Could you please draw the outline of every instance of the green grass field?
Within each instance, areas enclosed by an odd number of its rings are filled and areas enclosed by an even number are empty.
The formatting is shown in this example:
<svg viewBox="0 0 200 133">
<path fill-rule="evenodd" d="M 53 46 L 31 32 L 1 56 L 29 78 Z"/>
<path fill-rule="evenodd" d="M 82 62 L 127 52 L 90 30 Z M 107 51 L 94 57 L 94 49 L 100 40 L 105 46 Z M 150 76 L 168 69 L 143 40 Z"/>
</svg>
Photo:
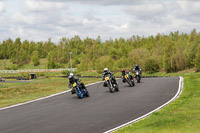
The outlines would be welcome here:
<svg viewBox="0 0 200 133">
<path fill-rule="evenodd" d="M 160 73 L 160 75 L 165 76 L 183 76 L 184 78 L 184 86 L 183 91 L 180 97 L 175 101 L 171 103 L 159 111 L 154 113 L 145 119 L 138 122 L 130 125 L 115 132 L 118 133 L 199 133 L 200 131 L 200 73 L 179 73 L 167 74 Z"/>
<path fill-rule="evenodd" d="M 68 87 L 68 79 L 66 78 L 59 78 L 55 77 L 57 78 L 50 78 L 33 80 L 32 82 L 24 83 L 14 83 L 0 82 L 0 107 L 3 107 L 11 105 L 28 101 L 46 96 L 60 92 L 70 89 Z M 86 84 L 92 83 L 94 82 L 101 81 L 101 79 L 95 78 L 89 78 L 91 79 L 86 78 L 82 78 L 82 82 Z"/>
</svg>

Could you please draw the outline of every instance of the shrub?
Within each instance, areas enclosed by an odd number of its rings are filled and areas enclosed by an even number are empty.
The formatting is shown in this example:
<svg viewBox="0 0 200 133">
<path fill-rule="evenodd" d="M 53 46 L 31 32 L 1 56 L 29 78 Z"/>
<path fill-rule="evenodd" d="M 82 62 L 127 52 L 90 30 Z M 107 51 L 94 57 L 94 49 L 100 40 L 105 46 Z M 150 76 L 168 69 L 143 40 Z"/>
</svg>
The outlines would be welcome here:
<svg viewBox="0 0 200 133">
<path fill-rule="evenodd" d="M 149 60 L 148 58 L 145 64 L 145 69 L 146 73 L 152 73 L 160 71 L 159 70 L 159 66 L 154 59 L 149 58 Z"/>
<path fill-rule="evenodd" d="M 7 66 L 4 68 L 7 70 L 17 70 L 18 68 L 19 67 L 15 64 L 11 64 L 13 65 Z"/>
<path fill-rule="evenodd" d="M 62 73 L 60 74 L 63 74 L 67 76 L 72 72 L 68 70 L 64 70 L 60 72 Z M 79 71 L 77 69 L 76 71 L 72 71 L 73 74 L 76 75 L 80 76 L 81 75 Z"/>
<path fill-rule="evenodd" d="M 196 71 L 199 72 L 200 70 L 200 44 L 197 48 L 197 50 L 194 61 Z"/>
<path fill-rule="evenodd" d="M 46 74 L 46 72 L 41 72 L 37 73 L 37 76 L 45 76 Z"/>
</svg>

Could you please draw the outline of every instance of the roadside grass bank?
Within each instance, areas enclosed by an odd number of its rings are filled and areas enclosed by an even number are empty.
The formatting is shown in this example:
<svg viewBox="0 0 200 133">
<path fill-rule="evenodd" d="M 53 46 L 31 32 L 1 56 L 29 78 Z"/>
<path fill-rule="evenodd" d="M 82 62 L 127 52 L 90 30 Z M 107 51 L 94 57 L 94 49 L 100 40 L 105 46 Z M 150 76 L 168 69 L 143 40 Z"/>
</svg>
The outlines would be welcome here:
<svg viewBox="0 0 200 133">
<path fill-rule="evenodd" d="M 200 73 L 171 73 L 167 74 L 161 73 L 157 73 L 156 76 L 183 76 L 184 78 L 184 87 L 182 93 L 179 98 L 168 105 L 159 111 L 154 113 L 145 119 L 138 122 L 132 124 L 116 131 L 116 133 L 157 133 L 199 133 L 200 131 Z"/>
<path fill-rule="evenodd" d="M 48 62 L 47 58 L 42 58 L 40 59 L 39 60 L 40 64 L 36 66 L 33 65 L 35 64 L 31 61 L 28 63 L 21 66 L 16 65 L 18 64 L 13 64 L 11 60 L 12 59 L 0 59 L 0 70 L 17 70 L 32 69 L 47 69 Z M 69 65 L 65 64 L 67 65 L 63 65 L 63 67 L 67 67 Z"/>
<path fill-rule="evenodd" d="M 33 80 L 32 82 L 21 83 L 14 83 L 4 82 L 0 82 L 0 107 L 4 107 L 16 104 L 25 102 L 39 98 L 47 96 L 53 94 L 68 90 L 68 79 L 66 78 L 61 78 L 55 77 L 53 78 L 49 78 Z M 93 82 L 101 81 L 101 79 L 97 78 L 81 78 L 82 82 L 86 85 L 90 83 L 95 83 Z"/>
</svg>

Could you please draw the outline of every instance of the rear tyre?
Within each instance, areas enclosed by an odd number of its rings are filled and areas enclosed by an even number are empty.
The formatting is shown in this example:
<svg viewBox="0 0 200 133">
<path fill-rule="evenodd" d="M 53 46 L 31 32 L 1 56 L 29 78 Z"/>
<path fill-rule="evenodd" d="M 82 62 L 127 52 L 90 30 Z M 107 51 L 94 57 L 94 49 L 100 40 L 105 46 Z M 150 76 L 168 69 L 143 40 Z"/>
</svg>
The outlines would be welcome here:
<svg viewBox="0 0 200 133">
<path fill-rule="evenodd" d="M 86 89 L 86 97 L 89 97 L 90 96 L 88 91 Z"/>
</svg>

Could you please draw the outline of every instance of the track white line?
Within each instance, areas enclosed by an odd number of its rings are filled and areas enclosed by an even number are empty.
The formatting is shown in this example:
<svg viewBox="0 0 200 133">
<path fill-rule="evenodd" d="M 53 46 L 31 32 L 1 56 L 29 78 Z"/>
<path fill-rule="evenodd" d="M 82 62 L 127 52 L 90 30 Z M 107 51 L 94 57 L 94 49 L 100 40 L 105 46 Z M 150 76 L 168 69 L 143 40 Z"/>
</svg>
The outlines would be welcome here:
<svg viewBox="0 0 200 133">
<path fill-rule="evenodd" d="M 183 84 L 183 77 L 178 77 L 180 78 L 179 81 L 179 87 L 177 92 L 175 96 L 170 100 L 166 103 L 162 105 L 154 110 L 140 117 L 126 123 L 114 128 L 104 132 L 105 133 L 110 133 L 115 131 L 121 128 L 136 122 L 147 117 L 153 113 L 154 112 L 158 111 L 159 110 L 170 103 L 178 98 L 182 92 Z"/>
<path fill-rule="evenodd" d="M 40 98 L 26 102 L 13 105 L 1 108 L 0 107 L 0 111 L 3 110 L 8 109 L 19 106 L 31 103 L 42 100 L 56 96 L 66 93 L 70 92 L 72 90 L 66 90 L 68 91 L 59 92 L 61 93 L 52 94 L 52 95 Z M 89 86 L 99 83 L 103 82 L 102 81 L 98 81 L 100 82 L 97 82 L 86 85 L 86 87 Z"/>
</svg>

